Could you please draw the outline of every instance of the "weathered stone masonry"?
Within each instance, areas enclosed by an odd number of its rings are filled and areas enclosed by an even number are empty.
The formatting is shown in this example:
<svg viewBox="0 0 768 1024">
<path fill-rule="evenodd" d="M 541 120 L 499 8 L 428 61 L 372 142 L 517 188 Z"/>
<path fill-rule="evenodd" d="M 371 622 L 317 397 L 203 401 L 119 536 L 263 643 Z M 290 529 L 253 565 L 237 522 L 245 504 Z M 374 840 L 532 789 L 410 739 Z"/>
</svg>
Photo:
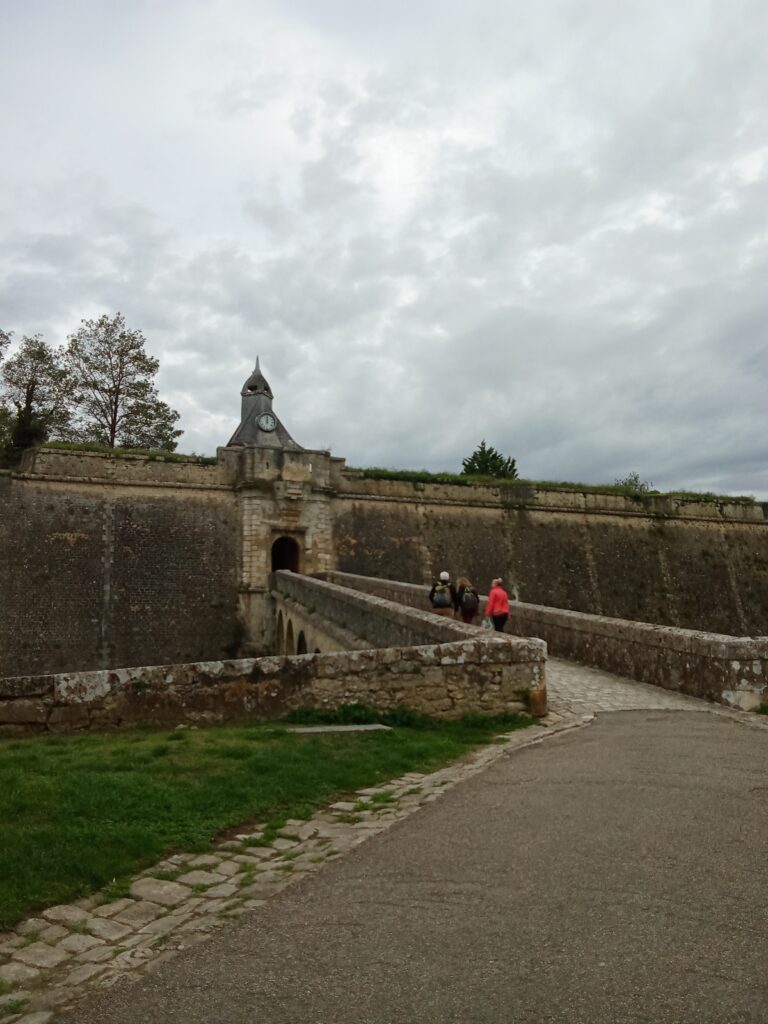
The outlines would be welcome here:
<svg viewBox="0 0 768 1024">
<path fill-rule="evenodd" d="M 526 487 L 459 486 L 364 479 L 349 471 L 340 475 L 333 501 L 336 568 L 355 574 L 424 583 L 446 566 L 455 576 L 467 575 L 483 589 L 500 574 L 515 597 L 529 603 L 613 617 L 732 635 L 764 635 L 768 630 L 768 522 L 761 504 L 726 504 L 657 497 L 634 499 L 619 495 L 537 490 Z"/>
<path fill-rule="evenodd" d="M 217 465 L 42 449 L 28 454 L 19 473 L 0 473 L 0 676 L 219 659 L 239 654 L 266 654 L 277 649 L 267 589 L 275 541 L 295 543 L 299 570 L 310 573 L 336 569 L 427 584 L 434 571 L 447 566 L 482 585 L 501 572 L 515 596 L 530 604 L 740 636 L 766 634 L 768 615 L 768 526 L 761 505 L 721 505 L 650 498 L 643 503 L 619 496 L 366 480 L 323 451 L 220 448 Z"/>
<path fill-rule="evenodd" d="M 547 642 L 548 653 L 668 689 L 750 711 L 768 701 L 768 637 L 749 639 L 628 621 L 512 601 L 507 632 L 513 635 L 539 638 Z M 343 588 L 353 588 L 403 606 L 422 608 L 424 601 L 424 589 L 413 584 L 333 572 L 323 576 Z"/>
<path fill-rule="evenodd" d="M 386 711 L 403 706 L 439 717 L 452 718 L 468 712 L 498 713 L 531 709 L 536 714 L 546 713 L 545 645 L 542 641 L 485 635 L 482 630 L 294 574 L 278 572 L 274 590 L 286 615 L 322 618 L 328 612 L 347 614 L 370 633 L 368 649 L 320 654 L 147 667 L 5 679 L 0 688 L 0 735 L 118 729 L 143 724 L 166 726 L 182 723 L 207 724 L 271 719 L 301 707 L 335 708 L 342 704 L 363 703 Z M 392 635 L 405 636 L 409 646 L 388 646 Z"/>
</svg>

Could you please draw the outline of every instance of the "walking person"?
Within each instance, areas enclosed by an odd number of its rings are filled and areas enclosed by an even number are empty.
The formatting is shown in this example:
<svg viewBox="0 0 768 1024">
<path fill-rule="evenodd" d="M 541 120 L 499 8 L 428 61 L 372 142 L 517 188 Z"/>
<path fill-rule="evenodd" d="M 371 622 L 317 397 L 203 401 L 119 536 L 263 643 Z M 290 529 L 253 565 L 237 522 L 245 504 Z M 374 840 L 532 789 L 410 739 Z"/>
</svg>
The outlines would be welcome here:
<svg viewBox="0 0 768 1024">
<path fill-rule="evenodd" d="M 460 618 L 464 623 L 472 624 L 475 620 L 479 606 L 479 598 L 476 590 L 470 581 L 465 577 L 460 577 L 457 581 L 456 585 L 457 601 L 457 618 Z"/>
<path fill-rule="evenodd" d="M 456 589 L 450 578 L 450 574 L 446 571 L 442 571 L 430 590 L 429 599 L 432 609 L 435 613 L 444 617 L 454 618 L 458 607 L 458 602 Z"/>
<path fill-rule="evenodd" d="M 502 585 L 502 578 L 494 578 L 485 609 L 485 616 L 491 619 L 495 630 L 503 633 L 506 623 L 509 618 L 509 601 L 508 596 Z"/>
</svg>

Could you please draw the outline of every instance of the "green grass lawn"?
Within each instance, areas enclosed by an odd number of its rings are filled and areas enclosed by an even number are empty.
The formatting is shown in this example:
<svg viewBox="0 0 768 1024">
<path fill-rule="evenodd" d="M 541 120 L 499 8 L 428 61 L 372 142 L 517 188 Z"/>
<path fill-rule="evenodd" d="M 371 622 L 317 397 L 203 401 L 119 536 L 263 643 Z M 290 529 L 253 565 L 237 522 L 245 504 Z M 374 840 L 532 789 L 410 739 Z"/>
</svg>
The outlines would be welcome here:
<svg viewBox="0 0 768 1024">
<path fill-rule="evenodd" d="M 306 818 L 338 794 L 373 785 L 408 772 L 432 770 L 503 731 L 531 722 L 524 717 L 486 718 L 478 716 L 454 723 L 428 721 L 414 716 L 412 724 L 385 732 L 315 735 L 290 734 L 280 725 L 250 725 L 162 733 L 142 731 L 121 734 L 0 740 L 0 931 L 38 909 L 83 896 L 151 865 L 172 851 L 206 851 L 219 832 L 254 819 L 275 831 L 289 818 Z"/>
</svg>

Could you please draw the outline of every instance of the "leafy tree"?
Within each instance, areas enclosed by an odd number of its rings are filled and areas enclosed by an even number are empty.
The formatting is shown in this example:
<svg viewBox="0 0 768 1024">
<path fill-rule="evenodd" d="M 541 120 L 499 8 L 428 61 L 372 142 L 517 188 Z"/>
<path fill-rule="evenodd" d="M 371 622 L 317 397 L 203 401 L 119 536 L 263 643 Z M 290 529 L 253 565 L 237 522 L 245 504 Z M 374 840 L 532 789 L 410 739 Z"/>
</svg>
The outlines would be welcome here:
<svg viewBox="0 0 768 1024">
<path fill-rule="evenodd" d="M 6 411 L 11 414 L 9 448 L 21 450 L 44 441 L 53 433 L 65 431 L 70 416 L 66 376 L 59 353 L 48 346 L 39 335 L 23 338 L 19 349 L 4 363 L 0 377 L 0 391 L 6 401 Z"/>
<path fill-rule="evenodd" d="M 10 409 L 0 404 L 0 462 L 10 449 L 12 433 L 14 422 L 14 417 Z"/>
<path fill-rule="evenodd" d="M 159 368 L 159 361 L 145 352 L 145 339 L 141 331 L 127 329 L 123 315 L 118 312 L 113 318 L 103 314 L 98 320 L 83 320 L 78 331 L 70 337 L 64 358 L 74 400 L 74 425 L 70 433 L 71 439 L 122 447 L 174 450 L 181 431 L 175 427 L 179 414 L 159 398 L 153 379 Z"/>
<path fill-rule="evenodd" d="M 626 489 L 630 494 L 639 496 L 653 492 L 653 483 L 648 481 L 643 481 L 637 472 L 633 471 L 624 478 L 615 480 L 615 485 Z"/>
<path fill-rule="evenodd" d="M 0 328 L 0 362 L 2 359 L 5 351 L 10 344 L 11 336 L 9 333 L 4 331 Z"/>
<path fill-rule="evenodd" d="M 473 454 L 462 461 L 462 475 L 479 475 L 510 479 L 517 479 L 518 475 L 516 467 L 515 459 L 504 456 L 491 446 L 487 445 L 484 438 Z"/>
</svg>

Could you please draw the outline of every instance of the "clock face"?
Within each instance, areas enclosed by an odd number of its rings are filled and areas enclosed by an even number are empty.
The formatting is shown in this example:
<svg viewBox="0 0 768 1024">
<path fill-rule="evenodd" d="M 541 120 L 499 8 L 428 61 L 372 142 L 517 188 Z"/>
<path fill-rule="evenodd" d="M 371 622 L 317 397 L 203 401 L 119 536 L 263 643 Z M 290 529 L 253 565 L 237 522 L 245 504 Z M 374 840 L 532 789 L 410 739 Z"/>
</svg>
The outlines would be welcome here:
<svg viewBox="0 0 768 1024">
<path fill-rule="evenodd" d="M 269 413 L 264 413 L 258 417 L 258 425 L 262 431 L 269 432 L 275 430 L 276 424 L 275 418 Z"/>
</svg>

